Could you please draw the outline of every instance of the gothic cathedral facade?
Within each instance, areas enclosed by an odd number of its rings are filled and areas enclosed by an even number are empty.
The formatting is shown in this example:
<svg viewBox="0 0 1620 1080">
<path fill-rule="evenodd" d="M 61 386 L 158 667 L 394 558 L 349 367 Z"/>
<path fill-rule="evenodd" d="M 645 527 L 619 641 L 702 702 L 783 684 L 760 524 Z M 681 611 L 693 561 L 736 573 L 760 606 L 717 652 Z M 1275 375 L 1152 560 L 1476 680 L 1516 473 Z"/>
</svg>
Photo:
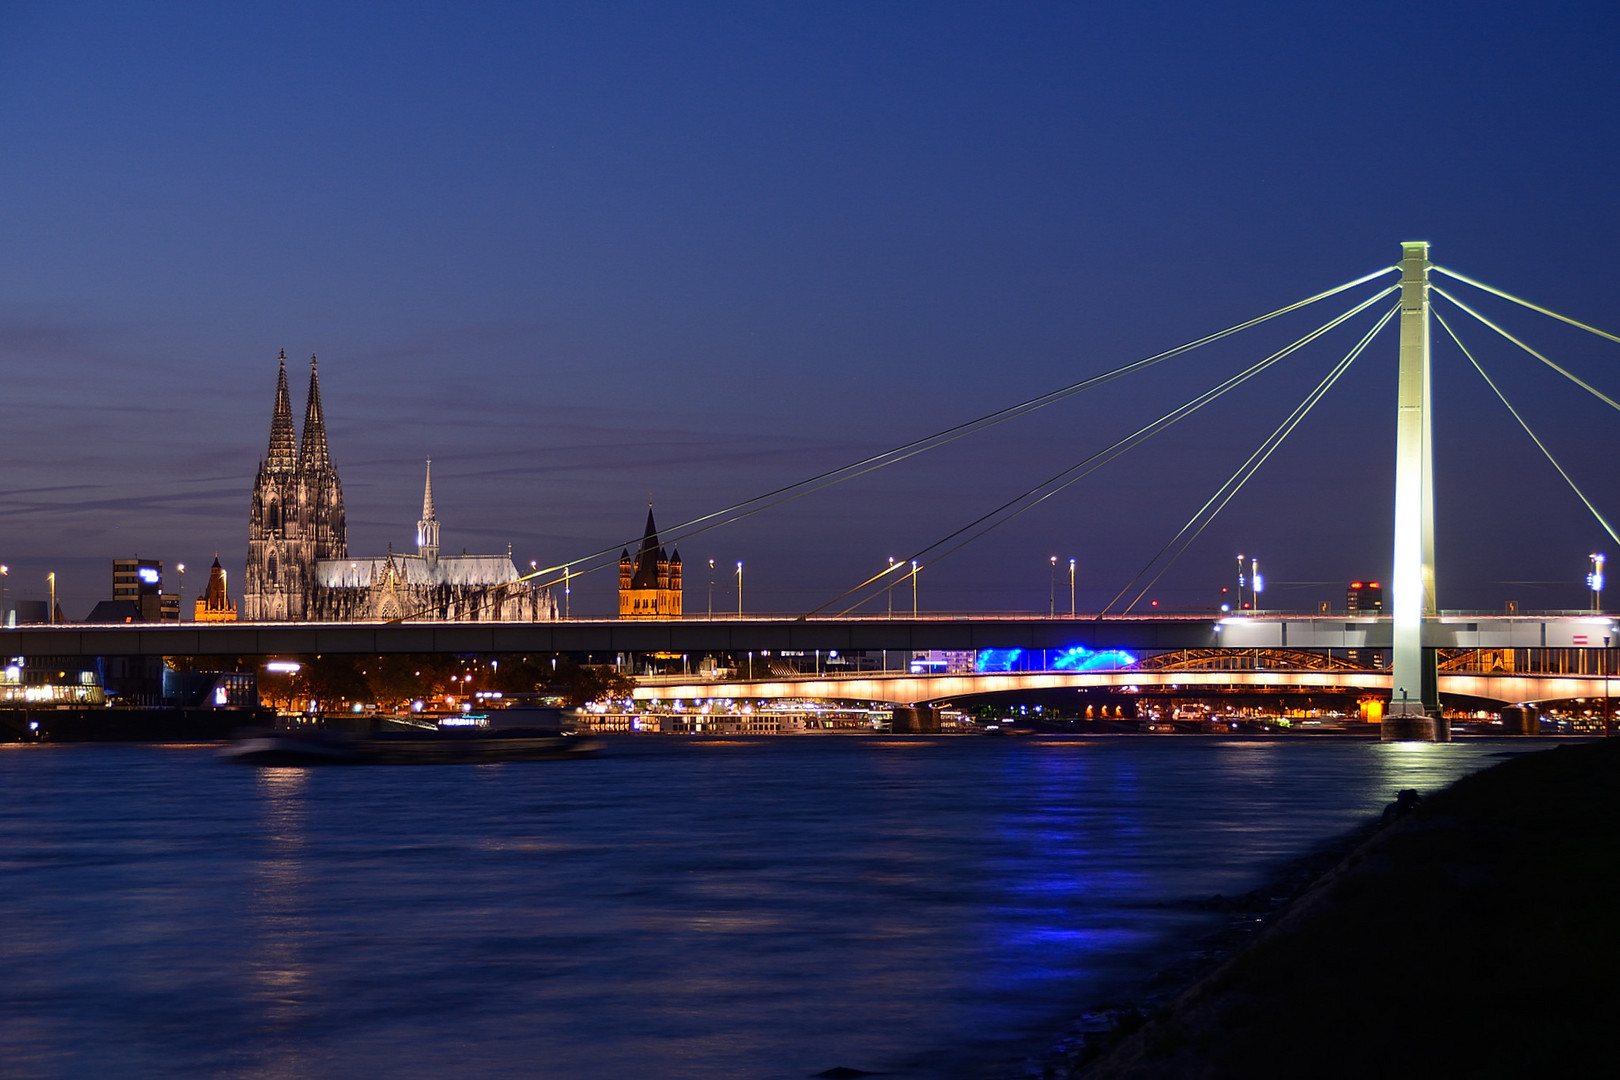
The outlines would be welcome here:
<svg viewBox="0 0 1620 1080">
<path fill-rule="evenodd" d="M 441 555 L 429 461 L 421 517 L 416 526 L 416 554 L 388 552 L 381 556 L 353 557 L 348 554 L 341 484 L 329 454 L 315 358 L 311 357 L 311 374 L 302 437 L 295 441 L 283 352 L 278 379 L 267 458 L 260 464 L 252 499 L 242 621 L 300 621 L 415 620 L 438 621 L 541 621 L 557 617 L 549 592 L 521 578 L 509 551 L 504 555 Z"/>
<path fill-rule="evenodd" d="M 300 621 L 313 617 L 314 571 L 318 561 L 347 557 L 346 526 L 341 484 L 329 457 L 315 356 L 311 358 L 311 373 L 301 441 L 296 441 L 283 352 L 281 356 L 267 457 L 260 463 L 252 499 L 242 615 L 243 621 Z"/>
</svg>

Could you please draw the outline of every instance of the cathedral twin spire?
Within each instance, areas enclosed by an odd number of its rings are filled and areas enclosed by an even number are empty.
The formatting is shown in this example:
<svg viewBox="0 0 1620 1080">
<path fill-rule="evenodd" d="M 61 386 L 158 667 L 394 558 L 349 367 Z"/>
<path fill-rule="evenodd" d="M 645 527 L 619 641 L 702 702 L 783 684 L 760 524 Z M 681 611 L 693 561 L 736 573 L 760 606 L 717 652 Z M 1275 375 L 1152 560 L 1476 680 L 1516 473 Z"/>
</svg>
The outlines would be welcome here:
<svg viewBox="0 0 1620 1080">
<path fill-rule="evenodd" d="M 332 468 L 328 448 L 319 388 L 316 356 L 311 356 L 311 374 L 302 439 L 295 439 L 290 399 L 285 366 L 286 357 L 283 349 L 279 358 L 280 364 L 266 465 L 266 470 L 274 473 L 309 472 L 330 472 Z"/>
<path fill-rule="evenodd" d="M 299 451 L 299 467 L 304 471 L 326 473 L 332 469 L 327 443 L 318 378 L 317 359 L 312 354 L 310 380 L 303 431 Z"/>
<path fill-rule="evenodd" d="M 297 448 L 285 367 L 285 354 L 283 349 L 280 356 L 280 364 L 266 466 L 270 472 L 293 472 L 297 464 Z"/>
</svg>

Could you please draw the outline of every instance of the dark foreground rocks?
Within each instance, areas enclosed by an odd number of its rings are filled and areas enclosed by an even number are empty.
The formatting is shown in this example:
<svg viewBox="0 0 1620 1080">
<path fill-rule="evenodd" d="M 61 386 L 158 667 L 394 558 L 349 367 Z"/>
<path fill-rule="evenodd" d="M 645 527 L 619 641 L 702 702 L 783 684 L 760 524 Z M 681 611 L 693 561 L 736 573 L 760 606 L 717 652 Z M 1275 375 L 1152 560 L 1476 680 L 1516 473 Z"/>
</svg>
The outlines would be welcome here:
<svg viewBox="0 0 1620 1080">
<path fill-rule="evenodd" d="M 1567 1077 L 1616 1075 L 1620 1033 L 1620 739 L 1518 756 L 1419 801 L 1410 797 L 1383 827 L 1285 909 L 1259 939 L 1122 1037 L 1111 1050 L 1070 1074 L 1089 1080 L 1136 1078 L 1397 1077 Z"/>
</svg>

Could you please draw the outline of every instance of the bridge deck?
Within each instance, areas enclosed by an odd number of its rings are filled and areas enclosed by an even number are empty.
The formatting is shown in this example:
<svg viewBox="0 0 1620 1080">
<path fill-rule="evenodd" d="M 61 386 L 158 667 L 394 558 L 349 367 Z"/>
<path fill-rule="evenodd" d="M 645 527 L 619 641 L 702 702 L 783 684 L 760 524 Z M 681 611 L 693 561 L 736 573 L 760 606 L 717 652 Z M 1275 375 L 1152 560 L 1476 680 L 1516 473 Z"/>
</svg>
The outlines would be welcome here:
<svg viewBox="0 0 1620 1080">
<path fill-rule="evenodd" d="M 751 699 L 821 698 L 906 704 L 959 699 L 990 693 L 1028 689 L 1127 687 L 1158 691 L 1184 687 L 1191 693 L 1206 690 L 1294 693 L 1321 691 L 1389 693 L 1392 680 L 1390 672 L 1345 670 L 1179 671 L 1123 671 L 978 673 L 919 675 L 898 672 L 803 676 L 786 678 L 704 680 L 690 676 L 639 677 L 634 694 L 636 700 Z M 1440 693 L 1510 703 L 1602 698 L 1609 687 L 1603 677 L 1529 674 L 1440 674 Z"/>
<path fill-rule="evenodd" d="M 602 656 L 636 652 L 700 653 L 781 650 L 903 651 L 996 649 L 1055 650 L 1076 647 L 1143 651 L 1203 648 L 1388 649 L 1392 639 L 1389 619 L 1336 616 L 1262 615 L 1258 616 L 1158 615 L 1141 617 L 1065 618 L 990 616 L 831 619 L 747 618 L 643 621 L 569 620 L 538 623 L 312 623 L 26 626 L 0 630 L 0 650 L 7 655 L 97 656 L 106 655 L 254 656 L 329 653 L 565 653 Z M 1425 620 L 1423 645 L 1450 648 L 1601 648 L 1616 626 L 1610 617 L 1585 614 L 1510 615 L 1457 615 Z"/>
</svg>

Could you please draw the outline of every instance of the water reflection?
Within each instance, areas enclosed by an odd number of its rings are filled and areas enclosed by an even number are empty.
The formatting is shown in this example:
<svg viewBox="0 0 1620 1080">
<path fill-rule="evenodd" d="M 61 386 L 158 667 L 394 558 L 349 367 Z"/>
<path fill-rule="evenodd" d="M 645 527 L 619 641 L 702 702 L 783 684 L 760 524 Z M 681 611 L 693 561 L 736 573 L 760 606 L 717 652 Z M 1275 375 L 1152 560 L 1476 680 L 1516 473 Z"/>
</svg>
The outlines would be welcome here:
<svg viewBox="0 0 1620 1080">
<path fill-rule="evenodd" d="M 248 1075 L 273 1080 L 306 1075 L 305 1053 L 296 1031 L 308 1013 L 312 976 L 308 953 L 315 935 L 308 889 L 309 880 L 306 791 L 311 773 L 299 768 L 265 768 L 255 772 L 259 827 L 258 854 L 251 864 L 247 911 L 248 940 L 244 943 L 246 976 L 258 1031 Z"/>
<path fill-rule="evenodd" d="M 1199 915 L 1184 899 L 1252 889 L 1273 863 L 1379 810 L 1402 786 L 1431 790 L 1497 751 L 1495 746 L 1403 747 L 1341 741 L 874 739 L 812 738 L 713 742 L 626 738 L 596 760 L 466 769 L 244 770 L 221 767 L 204 752 L 88 747 L 67 754 L 0 754 L 0 865 L 7 872 L 9 932 L 0 941 L 0 1068 L 27 1059 L 38 1075 L 337 1077 L 550 1076 L 711 1080 L 805 1077 L 841 1064 L 913 1079 L 952 1076 L 1005 1039 L 1034 1033 L 1153 959 L 1142 956 Z"/>
</svg>

